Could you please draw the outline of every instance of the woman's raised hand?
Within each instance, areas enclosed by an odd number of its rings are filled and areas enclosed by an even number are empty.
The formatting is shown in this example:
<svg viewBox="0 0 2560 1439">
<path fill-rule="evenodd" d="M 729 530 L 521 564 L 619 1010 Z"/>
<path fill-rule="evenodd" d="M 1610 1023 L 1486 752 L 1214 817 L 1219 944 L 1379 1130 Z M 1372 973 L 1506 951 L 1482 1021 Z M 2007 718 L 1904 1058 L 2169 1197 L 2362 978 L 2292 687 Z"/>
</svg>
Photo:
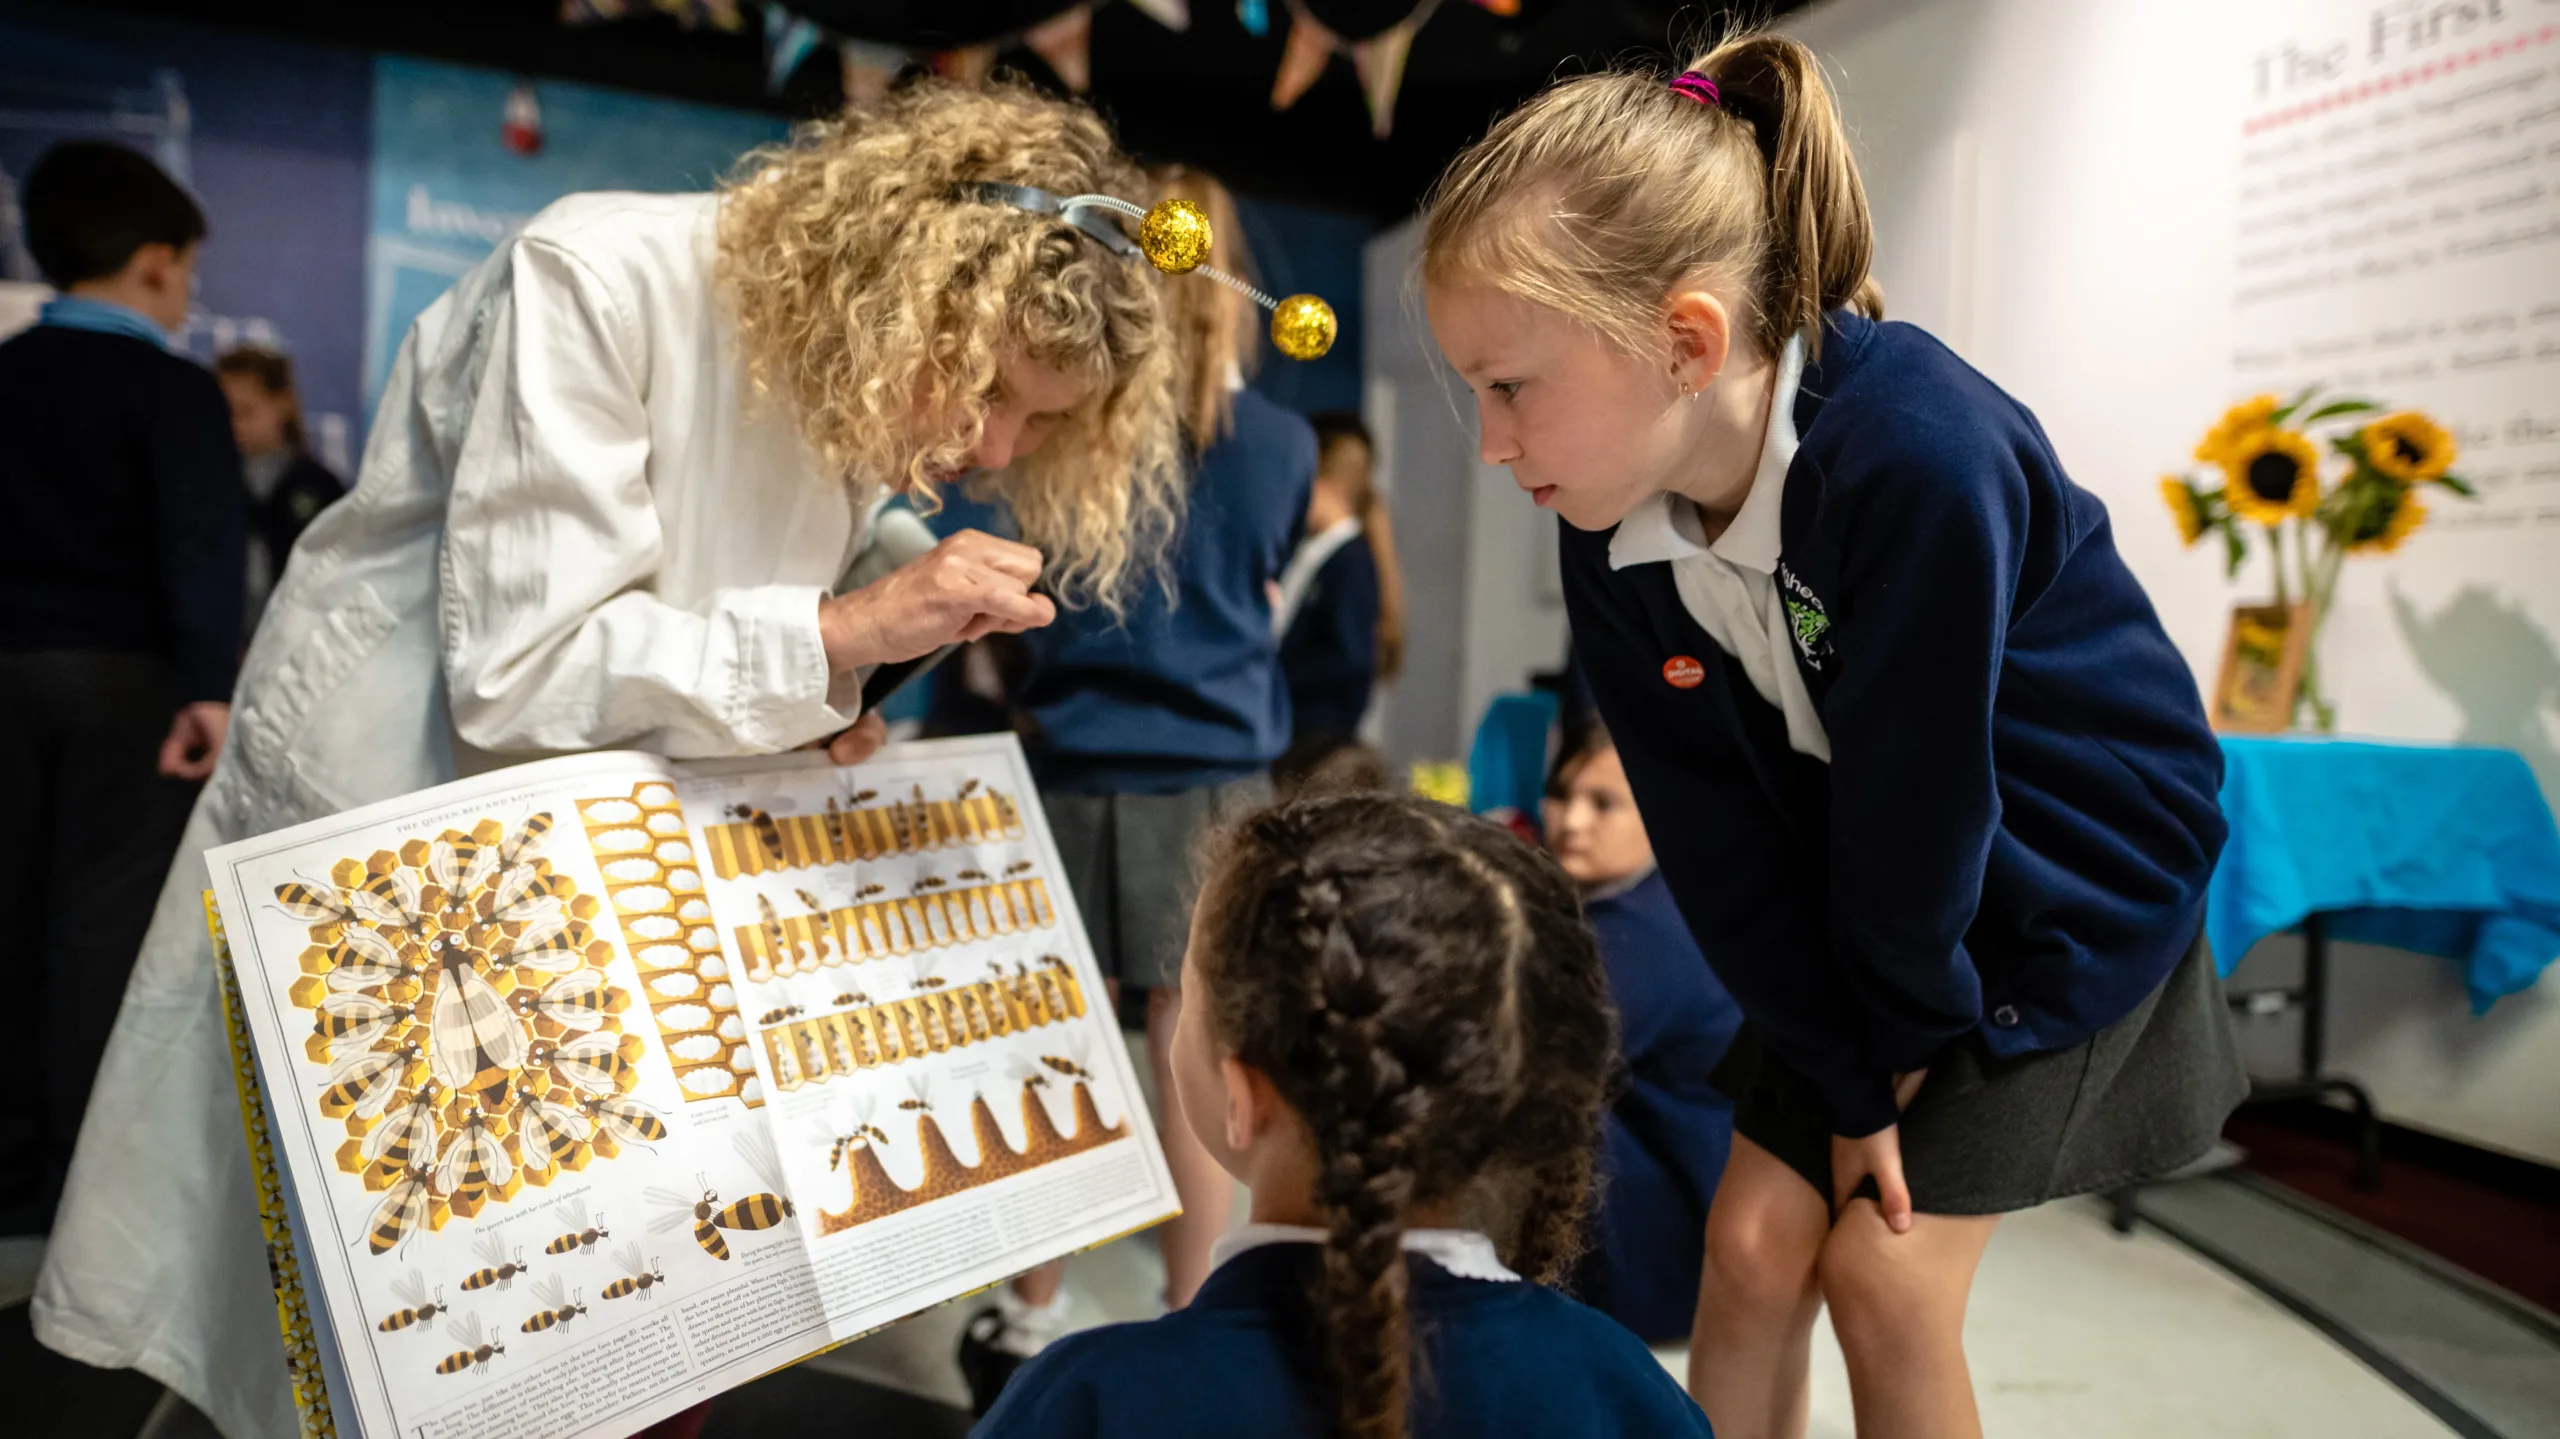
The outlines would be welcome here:
<svg viewBox="0 0 2560 1439">
<path fill-rule="evenodd" d="M 1030 592 L 1043 564 L 1038 549 L 967 529 L 943 540 L 931 550 L 868 586 L 820 602 L 820 630 L 831 672 L 843 673 L 861 666 L 903 661 L 993 633 L 1016 633 L 1052 623 L 1056 610 L 1049 598 Z"/>
</svg>

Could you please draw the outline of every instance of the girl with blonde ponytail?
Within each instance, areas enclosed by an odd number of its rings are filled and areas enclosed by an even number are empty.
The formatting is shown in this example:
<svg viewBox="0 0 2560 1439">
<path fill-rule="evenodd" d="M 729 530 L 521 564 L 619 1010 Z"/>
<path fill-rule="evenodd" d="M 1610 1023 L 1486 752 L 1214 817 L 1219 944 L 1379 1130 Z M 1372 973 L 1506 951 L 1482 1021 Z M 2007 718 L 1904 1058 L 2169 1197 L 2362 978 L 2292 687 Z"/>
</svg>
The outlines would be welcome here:
<svg viewBox="0 0 2560 1439">
<path fill-rule="evenodd" d="M 1734 1148 L 1708 1218 L 1690 1385 L 1725 1439 L 1803 1434 L 1811 1324 L 1827 1302 L 1845 1354 L 1862 1434 L 1978 1435 L 1960 1332 L 1974 1269 L 1999 1214 L 2164 1173 L 2207 1149 L 2245 1088 L 2212 969 L 2198 943 L 2206 881 L 2223 840 L 2219 756 L 2190 673 L 2114 549 L 2103 505 L 2072 483 L 2032 414 L 1920 329 L 1883 322 L 1868 266 L 1875 241 L 1856 161 L 1815 57 L 1792 39 L 1756 33 L 1720 43 L 1677 76 L 1612 71 L 1557 84 L 1504 119 L 1442 178 L 1427 216 L 1422 277 L 1435 338 L 1478 398 L 1481 453 L 1560 519 L 1561 568 L 1577 653 L 1685 920 L 1747 1021 L 1715 1075 L 1736 1103 Z"/>
</svg>

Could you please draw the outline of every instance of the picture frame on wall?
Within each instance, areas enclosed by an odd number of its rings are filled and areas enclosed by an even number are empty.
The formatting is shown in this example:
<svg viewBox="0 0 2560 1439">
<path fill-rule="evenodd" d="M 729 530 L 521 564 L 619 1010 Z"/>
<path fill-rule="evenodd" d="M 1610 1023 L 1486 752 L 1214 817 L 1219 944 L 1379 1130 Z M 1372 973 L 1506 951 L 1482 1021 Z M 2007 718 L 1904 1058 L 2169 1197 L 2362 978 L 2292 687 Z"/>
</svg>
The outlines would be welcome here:
<svg viewBox="0 0 2560 1439">
<path fill-rule="evenodd" d="M 2220 669 L 2211 699 L 2210 720 L 2216 731 L 2235 733 L 2277 733 L 2290 729 L 2313 629 L 2310 606 L 2298 605 L 2243 605 L 2233 607 Z"/>
</svg>

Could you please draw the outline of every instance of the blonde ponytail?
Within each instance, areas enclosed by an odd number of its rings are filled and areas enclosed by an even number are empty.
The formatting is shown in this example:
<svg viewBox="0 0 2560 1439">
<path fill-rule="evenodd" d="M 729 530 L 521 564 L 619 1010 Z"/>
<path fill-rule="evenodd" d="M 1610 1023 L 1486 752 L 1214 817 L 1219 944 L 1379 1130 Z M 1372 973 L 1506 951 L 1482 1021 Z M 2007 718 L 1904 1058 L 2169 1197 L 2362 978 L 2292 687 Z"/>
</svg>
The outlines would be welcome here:
<svg viewBox="0 0 2560 1439">
<path fill-rule="evenodd" d="M 1818 359 L 1825 313 L 1844 306 L 1880 316 L 1882 299 L 1867 276 L 1873 235 L 1866 199 L 1833 97 L 1812 52 L 1792 38 L 1763 33 L 1732 38 L 1700 56 L 1692 68 L 1714 84 L 1673 88 L 1657 73 L 1616 71 L 1563 81 L 1511 112 L 1454 163 L 1435 188 L 1425 219 L 1423 272 L 1433 282 L 1485 284 L 1581 319 L 1633 352 L 1662 344 L 1662 302 L 1677 289 L 1703 282 L 1724 286 L 1740 304 L 1750 338 L 1768 354 L 1801 331 Z"/>
</svg>

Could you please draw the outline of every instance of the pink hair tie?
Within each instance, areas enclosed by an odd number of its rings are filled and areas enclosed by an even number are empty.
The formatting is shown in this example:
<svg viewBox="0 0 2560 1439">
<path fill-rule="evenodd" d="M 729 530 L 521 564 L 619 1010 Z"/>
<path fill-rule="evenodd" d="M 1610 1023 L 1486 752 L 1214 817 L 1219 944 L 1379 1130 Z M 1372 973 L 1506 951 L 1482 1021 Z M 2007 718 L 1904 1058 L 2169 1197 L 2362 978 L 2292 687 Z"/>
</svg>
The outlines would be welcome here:
<svg viewBox="0 0 2560 1439">
<path fill-rule="evenodd" d="M 1682 73 L 1669 82 L 1669 89 L 1703 105 L 1720 106 L 1720 90 L 1712 78 L 1692 69 Z"/>
</svg>

